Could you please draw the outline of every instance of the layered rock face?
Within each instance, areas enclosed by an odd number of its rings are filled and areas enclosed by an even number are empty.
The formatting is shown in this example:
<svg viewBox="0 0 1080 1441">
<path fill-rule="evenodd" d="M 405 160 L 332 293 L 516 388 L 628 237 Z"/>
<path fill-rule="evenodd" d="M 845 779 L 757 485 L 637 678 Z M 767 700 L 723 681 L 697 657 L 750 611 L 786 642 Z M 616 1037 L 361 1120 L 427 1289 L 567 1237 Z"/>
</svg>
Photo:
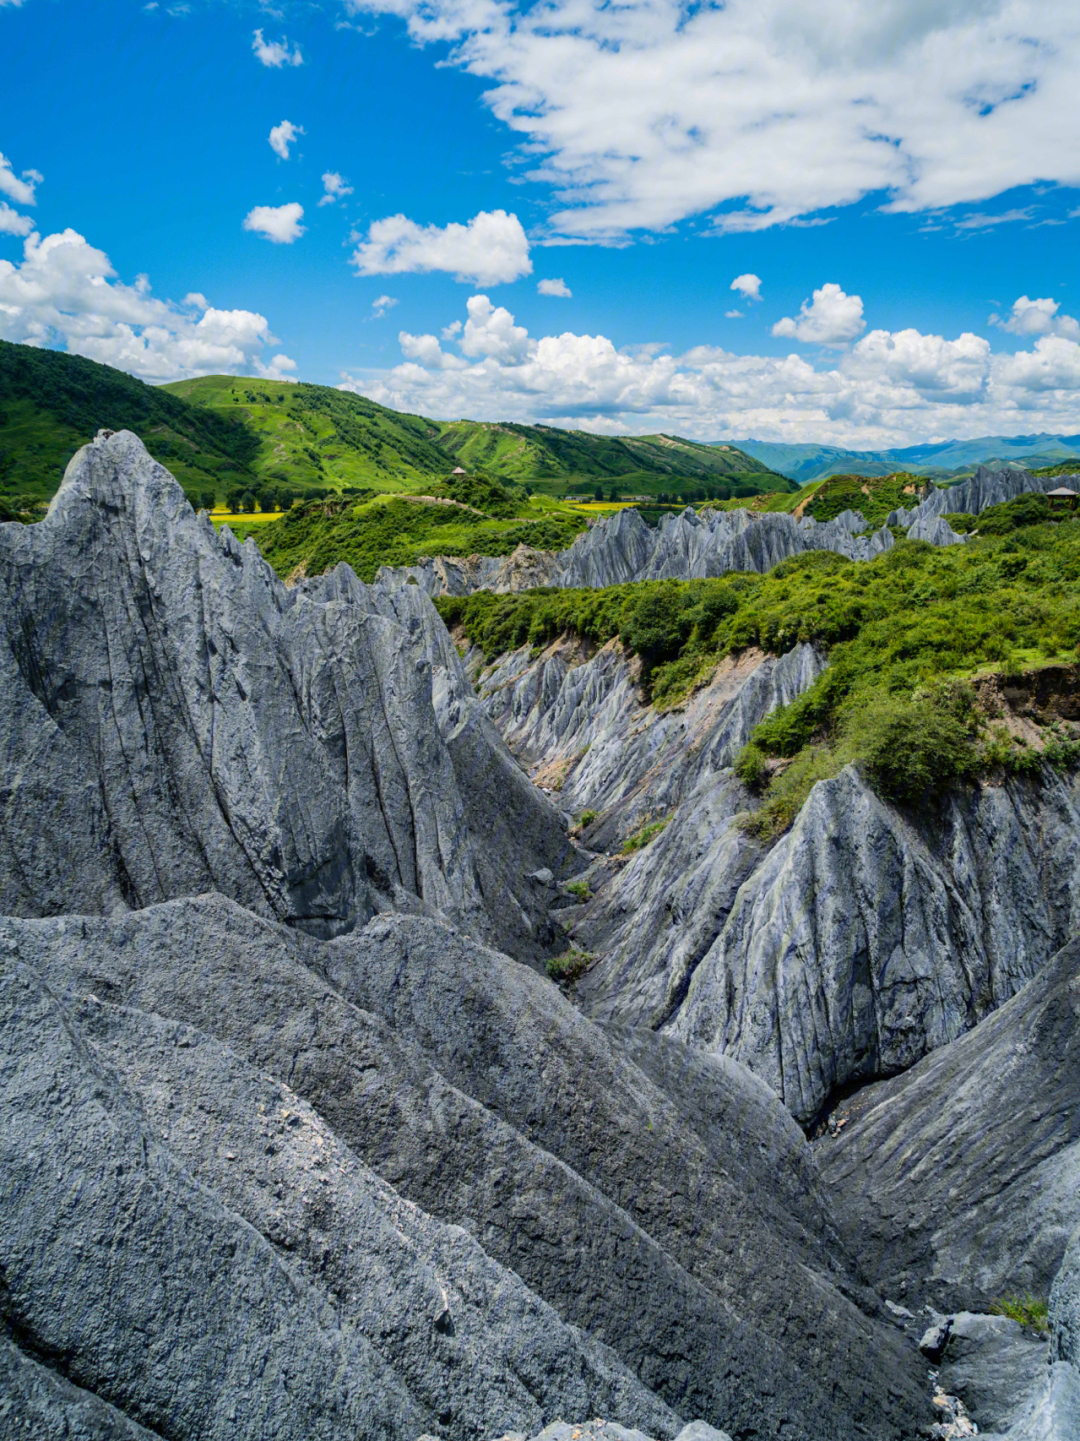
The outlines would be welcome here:
<svg viewBox="0 0 1080 1441">
<path fill-rule="evenodd" d="M 533 659 L 525 648 L 486 668 L 474 657 L 477 691 L 510 746 L 570 816 L 592 809 L 600 813 L 583 834 L 586 845 L 609 853 L 646 823 L 665 820 L 665 828 L 628 862 L 596 862 L 585 875 L 597 895 L 564 913 L 578 943 L 598 958 L 578 987 L 579 1002 L 598 1020 L 666 1029 L 694 1046 L 733 1055 L 765 1079 L 802 1123 L 811 1124 L 835 1091 L 900 1070 L 969 1029 L 1023 986 L 1080 925 L 1080 786 L 1048 773 L 1040 783 L 1017 781 L 954 793 L 934 816 L 918 823 L 877 798 L 853 768 L 816 787 L 791 829 L 769 850 L 747 835 L 737 817 L 757 804 L 729 769 L 758 720 L 807 689 L 825 663 L 808 645 L 777 659 L 752 652 L 720 664 L 712 682 L 675 710 L 661 714 L 641 702 L 629 662 L 615 641 L 590 658 L 562 642 Z"/>
<path fill-rule="evenodd" d="M 981 1433 L 1006 1431 L 1011 1441 L 1064 1441 L 1080 1433 L 1080 1233 L 1077 1222 L 1080 1181 L 1080 943 L 1073 940 L 1008 1003 L 964 1037 L 928 1056 L 902 1076 L 863 1090 L 837 1110 L 832 1136 L 824 1136 L 815 1149 L 841 1230 L 859 1238 L 860 1252 L 880 1288 L 912 1305 L 928 1298 L 945 1312 L 963 1307 L 978 1312 L 1002 1294 L 1049 1296 L 1051 1338 L 1047 1355 L 1014 1322 L 964 1313 L 950 1324 L 941 1382 L 969 1394 L 964 1397 Z"/>
<path fill-rule="evenodd" d="M 1046 493 L 1059 487 L 1080 484 L 1080 476 L 1038 477 L 1019 469 L 994 470 L 980 465 L 972 477 L 954 486 L 933 489 L 917 507 L 893 511 L 887 519 L 887 525 L 900 525 L 908 529 L 909 538 L 923 538 L 936 544 L 951 543 L 933 539 L 935 522 L 948 513 L 963 513 L 976 515 L 991 506 L 1004 503 L 1027 493 Z"/>
<path fill-rule="evenodd" d="M 887 1324 L 828 1220 L 806 1141 L 773 1095 L 735 1063 L 690 1055 L 678 1043 L 646 1034 L 616 1044 L 532 971 L 426 918 L 386 915 L 329 944 L 296 934 L 217 896 L 169 903 L 120 917 L 2 921 L 5 1127 L 3 1162 L 9 1196 L 0 1214 L 4 1314 L 19 1368 L 48 1368 L 53 1392 L 75 1387 L 154 1434 L 179 1437 L 478 1437 L 571 1416 L 603 1416 L 667 1439 L 698 1415 L 734 1434 L 909 1437 L 921 1416 L 919 1364 Z"/>
<path fill-rule="evenodd" d="M 539 866 L 559 870 L 568 852 L 558 817 L 522 783 L 518 768 L 489 725 L 437 715 L 430 668 L 396 614 L 378 614 L 358 592 L 341 599 L 328 584 L 318 595 L 286 590 L 250 543 L 242 547 L 192 512 L 178 485 L 128 432 L 99 438 L 76 456 L 43 524 L 0 527 L 0 684 L 4 697 L 0 759 L 0 910 L 12 914 L 103 913 L 215 888 L 259 912 L 326 936 L 349 929 L 388 905 L 446 915 L 477 936 L 529 954 L 551 943 L 551 929 L 526 877 Z M 513 839 L 497 850 L 486 843 L 492 815 L 507 806 Z"/>
<path fill-rule="evenodd" d="M 894 541 L 886 527 L 866 536 L 866 522 L 858 512 L 846 512 L 829 523 L 818 523 L 808 516 L 798 521 L 789 514 L 755 514 L 747 510 L 695 512 L 690 506 L 681 515 L 668 517 L 652 530 L 633 508 L 598 522 L 563 552 L 535 552 L 522 545 L 509 557 L 435 558 L 413 567 L 380 570 L 377 580 L 392 587 L 412 579 L 429 595 L 466 594 L 481 589 L 510 593 L 543 585 L 562 588 L 602 587 L 634 581 L 717 577 L 730 571 L 766 571 L 786 558 L 812 550 L 830 550 L 854 560 L 868 560 L 892 547 Z"/>
</svg>

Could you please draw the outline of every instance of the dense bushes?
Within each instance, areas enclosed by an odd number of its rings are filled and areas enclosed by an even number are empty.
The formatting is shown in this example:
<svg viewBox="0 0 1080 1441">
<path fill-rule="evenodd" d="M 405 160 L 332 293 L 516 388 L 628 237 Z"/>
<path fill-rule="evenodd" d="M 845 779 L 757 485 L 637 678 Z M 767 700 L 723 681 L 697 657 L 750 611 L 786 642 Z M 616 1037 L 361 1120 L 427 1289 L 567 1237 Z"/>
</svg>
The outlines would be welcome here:
<svg viewBox="0 0 1080 1441">
<path fill-rule="evenodd" d="M 1080 630 L 1080 522 L 1039 520 L 1045 499 L 1024 497 L 1001 508 L 1010 520 L 1003 534 L 979 532 L 967 545 L 942 548 L 904 540 L 871 563 L 856 563 L 828 552 L 812 552 L 786 561 L 766 575 L 731 575 L 717 580 L 645 582 L 601 590 L 537 591 L 499 597 L 486 593 L 436 602 L 447 623 L 458 624 L 489 658 L 522 645 L 540 646 L 567 632 L 599 645 L 616 636 L 642 659 L 643 679 L 654 700 L 672 704 L 708 675 L 719 658 L 754 646 L 778 655 L 805 641 L 827 654 L 829 664 L 816 683 L 794 702 L 760 724 L 739 763 L 739 773 L 765 797 L 754 824 L 767 836 L 789 824 L 814 782 L 855 761 L 883 796 L 915 804 L 963 776 L 997 767 L 1018 773 L 1080 763 L 1080 743 L 1064 733 L 1044 736 L 1044 748 L 1025 747 L 973 709 L 973 692 L 954 681 L 982 670 L 1019 670 L 1049 659 L 1075 659 Z"/>
</svg>

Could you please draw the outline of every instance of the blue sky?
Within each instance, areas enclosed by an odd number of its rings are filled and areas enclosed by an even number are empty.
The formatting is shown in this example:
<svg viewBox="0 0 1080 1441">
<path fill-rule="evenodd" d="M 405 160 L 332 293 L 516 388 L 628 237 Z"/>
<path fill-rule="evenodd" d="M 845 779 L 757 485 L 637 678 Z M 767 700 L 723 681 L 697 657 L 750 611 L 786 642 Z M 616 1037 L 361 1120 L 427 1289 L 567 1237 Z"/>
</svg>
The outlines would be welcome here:
<svg viewBox="0 0 1080 1441">
<path fill-rule="evenodd" d="M 225 369 L 348 385 L 388 404 L 441 416 L 536 419 L 623 434 L 659 429 L 711 439 L 736 436 L 874 446 L 976 434 L 1080 430 L 1080 309 L 1076 261 L 1080 205 L 1080 104 L 1073 79 L 1080 42 L 1075 6 L 968 0 L 734 0 L 724 8 L 583 0 L 521 8 L 488 0 L 326 0 L 322 3 L 0 1 L 0 336 L 79 351 L 157 381 Z"/>
</svg>

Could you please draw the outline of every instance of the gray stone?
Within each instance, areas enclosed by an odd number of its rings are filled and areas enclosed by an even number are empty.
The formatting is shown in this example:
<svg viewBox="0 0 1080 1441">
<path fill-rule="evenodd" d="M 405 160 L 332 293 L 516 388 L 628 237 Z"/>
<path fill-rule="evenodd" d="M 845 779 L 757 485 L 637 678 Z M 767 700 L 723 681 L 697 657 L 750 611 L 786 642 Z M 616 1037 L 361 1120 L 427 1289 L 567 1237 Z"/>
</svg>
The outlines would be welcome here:
<svg viewBox="0 0 1080 1441">
<path fill-rule="evenodd" d="M 958 1396 L 980 1431 L 1006 1431 L 1032 1403 L 1045 1386 L 1048 1348 L 1046 1340 L 1026 1333 L 1019 1323 L 1003 1316 L 975 1314 L 964 1311 L 952 1317 L 937 1383 L 947 1394 Z"/>
<path fill-rule="evenodd" d="M 464 1273 L 434 1264 L 447 1289 L 454 1338 L 475 1339 L 496 1369 L 533 1305 L 536 1324 L 518 1343 L 539 1369 L 529 1389 L 555 1415 L 602 1415 L 667 1438 L 679 1430 L 672 1413 L 697 1415 L 729 1428 L 786 1429 L 792 1437 L 854 1437 L 872 1422 L 880 1436 L 901 1438 L 916 1425 L 923 1403 L 917 1367 L 838 1243 L 819 1232 L 820 1205 L 805 1199 L 806 1147 L 761 1087 L 738 1068 L 713 1068 L 715 1102 L 696 1116 L 684 1092 L 702 1088 L 692 1065 L 678 1102 L 680 1066 L 667 1065 L 664 1091 L 571 1006 L 554 986 L 533 972 L 423 917 L 385 916 L 330 945 L 290 932 L 215 897 L 175 902 L 109 920 L 5 921 L 0 941 L 62 998 L 110 1068 L 122 1067 L 157 1145 L 178 1150 L 172 1165 L 203 1177 L 223 1207 L 257 1231 L 274 1219 L 294 1267 L 318 1272 L 310 1284 L 348 1298 L 354 1347 L 369 1335 L 361 1280 L 380 1245 L 361 1243 L 351 1271 L 338 1236 L 362 1236 L 333 1177 L 350 1159 L 334 1139 L 437 1221 L 469 1230 L 493 1264 L 522 1279 L 518 1309 L 493 1304 L 489 1333 L 461 1324 Z M 258 1085 L 287 1085 L 318 1114 L 328 1167 L 288 1162 L 319 1235 L 304 1238 L 301 1214 L 273 1200 L 275 1173 L 257 1108 L 216 1047 L 166 1045 L 177 1023 L 196 1029 L 265 1077 Z M 368 1366 L 382 1365 L 421 1413 L 411 1435 L 426 1429 L 421 1378 L 438 1376 L 424 1356 L 411 1359 L 408 1329 L 370 1338 Z M 41 1198 L 10 1225 L 27 1246 L 53 1229 L 54 1202 Z M 247 1097 L 248 1155 L 228 1118 L 214 1119 L 213 1096 Z M 742 1117 L 759 1127 L 757 1156 L 749 1139 L 726 1148 Z M 444 1312 L 437 1299 L 416 1309 L 426 1338 Z M 554 1410 L 551 1374 L 580 1391 Z M 37 1334 L 57 1322 L 52 1312 L 26 1312 Z M 384 1272 L 374 1265 L 367 1295 L 378 1298 Z M 488 1381 L 469 1402 L 505 1392 Z M 198 1299 L 177 1291 L 197 1321 Z M 46 1055 L 41 1074 L 64 1071 Z"/>
<path fill-rule="evenodd" d="M 863 1090 L 840 1107 L 850 1123 L 815 1148 L 841 1229 L 856 1243 L 867 1273 L 888 1293 L 931 1298 L 939 1308 L 985 1311 L 993 1299 L 1014 1293 L 1047 1296 L 1078 1218 L 1076 1199 L 1080 1183 L 1080 944 L 1071 941 L 1010 1000 L 967 1034 L 928 1055 L 903 1074 Z"/>
<path fill-rule="evenodd" d="M 440 694 L 429 654 L 437 619 L 375 606 L 366 591 L 324 585 L 318 595 L 286 590 L 250 542 L 243 546 L 193 513 L 177 483 L 129 432 L 97 439 L 75 456 L 42 524 L 0 528 L 0 796 L 0 910 L 11 914 L 105 913 L 215 888 L 263 914 L 326 936 L 349 929 L 388 906 L 444 915 L 470 932 L 526 956 L 549 953 L 556 940 L 545 911 L 522 876 L 544 864 L 558 871 L 569 851 L 561 818 L 531 789 L 478 707 Z"/>
</svg>

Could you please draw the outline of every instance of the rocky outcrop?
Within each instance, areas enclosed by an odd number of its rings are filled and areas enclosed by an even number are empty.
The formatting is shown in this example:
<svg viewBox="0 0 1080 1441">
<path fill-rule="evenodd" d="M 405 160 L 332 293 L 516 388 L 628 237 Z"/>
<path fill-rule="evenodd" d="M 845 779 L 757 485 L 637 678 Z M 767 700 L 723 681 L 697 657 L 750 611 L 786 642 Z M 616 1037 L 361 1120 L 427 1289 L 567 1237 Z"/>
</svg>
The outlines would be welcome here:
<svg viewBox="0 0 1080 1441">
<path fill-rule="evenodd" d="M 129 432 L 103 435 L 74 458 L 44 523 L 0 526 L 0 806 L 0 910 L 12 914 L 103 913 L 215 888 L 264 915 L 325 935 L 347 930 L 388 906 L 448 916 L 474 934 L 526 955 L 541 952 L 554 941 L 550 923 L 526 876 L 539 867 L 560 868 L 569 851 L 560 819 L 521 780 L 518 768 L 490 726 L 435 701 L 431 665 L 410 638 L 415 616 L 380 611 L 363 592 L 284 588 L 250 542 L 243 546 L 192 512 L 178 485 Z M 505 806 L 513 842 L 499 851 L 487 844 L 491 818 Z"/>
<path fill-rule="evenodd" d="M 962 1038 L 928 1056 L 904 1075 L 862 1090 L 836 1109 L 831 1130 L 815 1146 L 839 1225 L 849 1237 L 858 1234 L 864 1260 L 882 1288 L 913 1303 L 928 1295 L 947 1310 L 962 1304 L 982 1310 L 992 1298 L 1011 1295 L 1049 1296 L 1050 1348 L 1006 1318 L 964 1314 L 946 1318 L 940 1384 L 962 1393 L 981 1434 L 1007 1434 L 1009 1441 L 1066 1441 L 1080 1432 L 1080 1231 L 1076 1230 L 1080 1156 L 1080 943 L 1072 940 L 1010 1001 Z"/>
<path fill-rule="evenodd" d="M 510 593 L 543 585 L 561 588 L 602 587 L 634 581 L 715 577 L 731 571 L 765 571 L 791 556 L 815 550 L 830 550 L 854 560 L 869 560 L 894 544 L 888 528 L 866 536 L 866 521 L 856 512 L 847 512 L 826 524 L 806 517 L 798 521 L 789 514 L 757 514 L 743 509 L 723 512 L 688 508 L 681 515 L 666 517 L 654 530 L 630 507 L 596 523 L 563 552 L 531 552 L 522 545 L 508 558 L 473 557 L 460 561 L 442 556 L 404 569 L 381 568 L 376 582 L 392 588 L 412 580 L 427 595 L 466 594 L 479 589 Z"/>
<path fill-rule="evenodd" d="M 597 959 L 577 986 L 578 1001 L 598 1020 L 670 1029 L 696 1046 L 733 1055 L 767 1080 L 801 1121 L 810 1125 L 835 1091 L 903 1069 L 968 1030 L 1033 976 L 1080 922 L 1080 792 L 1048 771 L 1043 781 L 985 785 L 954 794 L 934 816 L 918 823 L 876 797 L 852 768 L 815 788 L 791 830 L 769 849 L 748 836 L 738 817 L 758 804 L 729 770 L 756 723 L 806 689 L 820 674 L 824 661 L 807 645 L 777 659 L 752 652 L 721 662 L 709 684 L 667 713 L 644 704 L 618 641 L 588 657 L 577 642 L 560 641 L 534 659 L 526 647 L 486 667 L 473 657 L 476 691 L 519 759 L 570 818 L 595 811 L 581 838 L 592 851 L 617 855 L 595 861 L 584 876 L 595 896 L 561 912 L 580 946 Z M 645 824 L 667 822 L 646 847 L 624 861 L 620 845 Z"/>
<path fill-rule="evenodd" d="M 626 865 L 575 922 L 578 942 L 601 957 L 582 983 L 582 1003 L 599 1018 L 665 1027 L 694 1045 L 731 1054 L 766 1079 L 800 1120 L 809 1125 L 837 1089 L 906 1068 L 927 1052 L 952 1040 L 1014 994 L 1074 932 L 1080 919 L 1080 800 L 1073 785 L 1048 776 L 1041 790 L 1031 782 L 982 787 L 949 800 L 931 826 L 921 829 L 882 801 L 850 769 L 815 787 L 791 829 L 767 852 L 744 834 L 734 816 L 753 802 L 730 775 L 695 791 L 651 844 Z"/>
<path fill-rule="evenodd" d="M 936 544 L 943 543 L 933 539 L 931 523 L 948 513 L 963 513 L 977 515 L 989 507 L 1007 502 L 1027 493 L 1045 493 L 1073 481 L 1080 484 L 1080 476 L 1036 476 L 1017 468 L 995 469 L 980 465 L 971 478 L 956 485 L 932 489 L 919 505 L 910 509 L 902 508 L 889 514 L 886 525 L 920 526 L 918 538 L 927 539 Z M 913 533 L 908 529 L 909 539 Z"/>
<path fill-rule="evenodd" d="M 412 1438 L 424 1431 L 462 1440 L 512 1427 L 531 1433 L 560 1415 L 600 1416 L 670 1439 L 689 1414 L 732 1432 L 807 1438 L 908 1437 L 922 1419 L 919 1366 L 883 1319 L 828 1220 L 806 1144 L 774 1098 L 734 1062 L 691 1056 L 677 1042 L 648 1036 L 619 1045 L 584 1018 L 546 979 L 427 918 L 387 915 L 327 944 L 261 919 L 218 896 L 165 904 L 116 918 L 0 922 L 6 1009 L 1 1077 L 8 1093 L 3 1162 L 9 1200 L 0 1211 L 4 1321 L 20 1352 L 150 1430 L 172 1438 L 239 1437 L 272 1435 Z"/>
<path fill-rule="evenodd" d="M 1080 1182 L 1080 944 L 1073 939 L 1010 1000 L 968 1034 L 930 1054 L 904 1074 L 858 1092 L 834 1112 L 834 1126 L 845 1120 L 835 1137 L 823 1137 L 816 1150 L 843 1230 L 858 1235 L 865 1264 L 887 1294 L 929 1300 L 942 1311 L 985 1311 L 993 1299 L 1010 1294 L 1047 1296 L 1077 1221 L 1077 1193 Z"/>
<path fill-rule="evenodd" d="M 636 666 L 615 639 L 590 656 L 579 643 L 561 640 L 535 658 L 526 646 L 485 667 L 478 651 L 469 658 L 478 697 L 517 757 L 569 815 L 592 809 L 600 814 L 586 831 L 586 843 L 594 849 L 614 849 L 641 824 L 669 814 L 690 793 L 731 766 L 755 725 L 774 709 L 794 699 L 822 673 L 823 659 L 807 644 L 777 659 L 754 649 L 719 663 L 710 681 L 677 708 L 662 712 L 641 700 Z"/>
</svg>

